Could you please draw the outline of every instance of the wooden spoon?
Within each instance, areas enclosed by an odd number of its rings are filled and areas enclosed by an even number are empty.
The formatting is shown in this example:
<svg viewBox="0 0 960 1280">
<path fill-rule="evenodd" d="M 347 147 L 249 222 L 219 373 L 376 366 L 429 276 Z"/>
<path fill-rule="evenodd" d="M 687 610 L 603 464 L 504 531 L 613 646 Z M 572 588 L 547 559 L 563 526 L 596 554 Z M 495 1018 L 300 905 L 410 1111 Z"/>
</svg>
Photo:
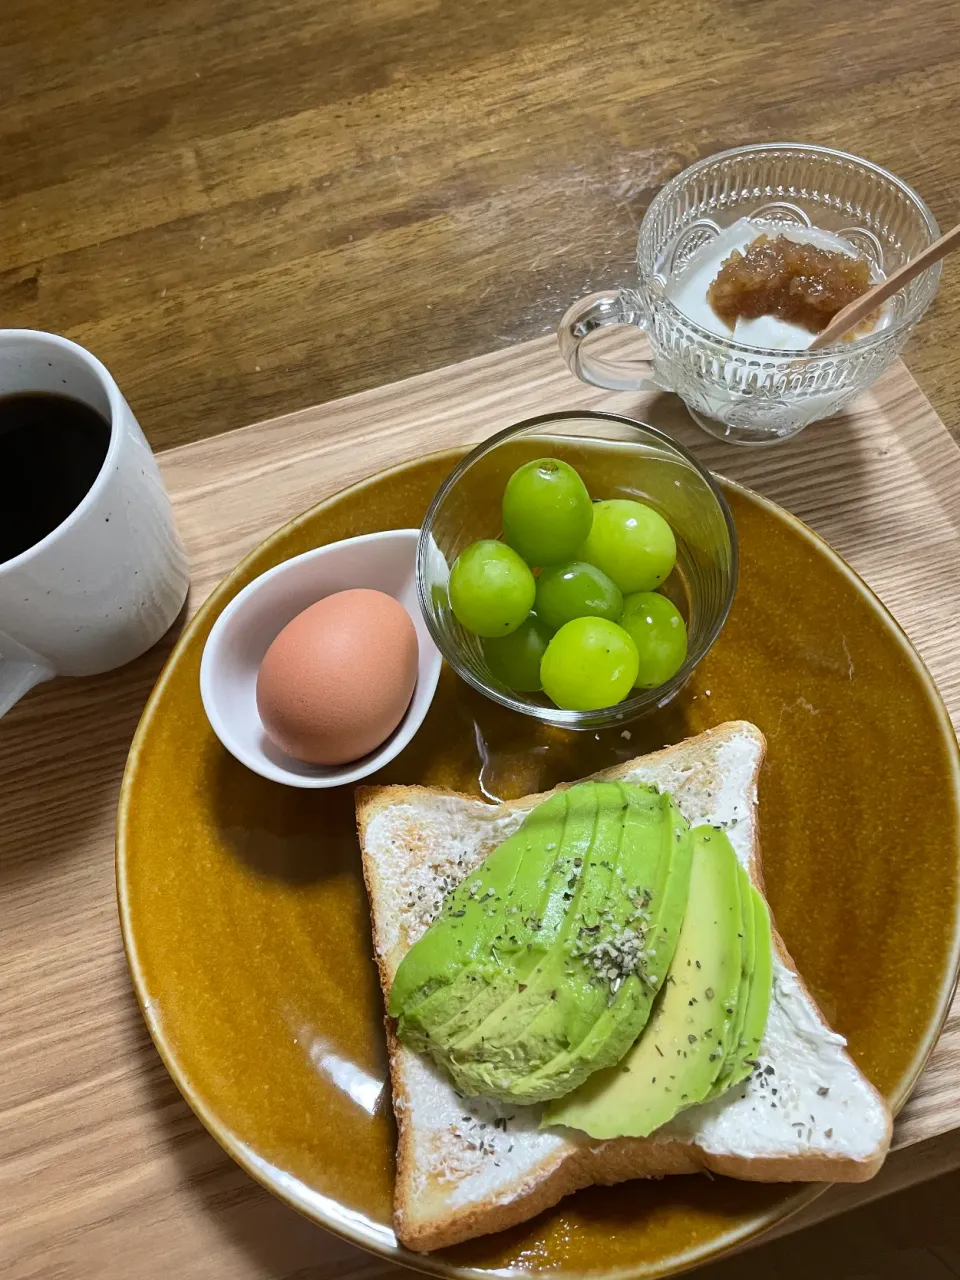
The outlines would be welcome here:
<svg viewBox="0 0 960 1280">
<path fill-rule="evenodd" d="M 839 311 L 830 322 L 815 338 L 808 349 L 817 350 L 836 342 L 846 332 L 861 322 L 882 303 L 926 269 L 960 246 L 960 223 L 930 245 L 917 256 L 897 269 L 882 281 Z"/>
</svg>

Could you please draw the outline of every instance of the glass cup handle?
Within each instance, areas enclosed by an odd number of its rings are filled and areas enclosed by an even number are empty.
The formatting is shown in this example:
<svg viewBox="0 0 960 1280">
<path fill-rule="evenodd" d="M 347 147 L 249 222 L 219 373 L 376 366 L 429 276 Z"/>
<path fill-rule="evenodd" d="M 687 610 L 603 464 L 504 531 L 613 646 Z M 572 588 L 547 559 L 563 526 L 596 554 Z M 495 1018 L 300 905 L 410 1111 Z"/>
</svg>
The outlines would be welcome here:
<svg viewBox="0 0 960 1280">
<path fill-rule="evenodd" d="M 628 326 L 645 332 L 646 316 L 638 294 L 634 290 L 618 289 L 591 294 L 574 303 L 563 316 L 557 333 L 561 353 L 570 370 L 584 382 L 602 388 L 616 390 L 665 389 L 655 376 L 652 360 L 637 357 L 614 359 L 590 353 L 588 340 L 597 330 L 614 326 Z"/>
</svg>

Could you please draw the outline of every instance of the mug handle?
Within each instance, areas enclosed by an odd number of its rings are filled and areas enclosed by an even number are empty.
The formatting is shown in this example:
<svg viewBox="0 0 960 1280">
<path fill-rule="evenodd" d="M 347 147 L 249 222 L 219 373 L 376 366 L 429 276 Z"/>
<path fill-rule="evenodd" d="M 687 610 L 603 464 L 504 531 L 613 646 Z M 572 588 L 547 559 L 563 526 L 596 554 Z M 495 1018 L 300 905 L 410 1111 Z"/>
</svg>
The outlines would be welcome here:
<svg viewBox="0 0 960 1280">
<path fill-rule="evenodd" d="M 37 684 L 53 678 L 56 673 L 45 659 L 0 631 L 0 718 L 4 715 L 28 692 Z"/>
<path fill-rule="evenodd" d="M 599 329 L 614 326 L 627 326 L 644 331 L 646 318 L 639 296 L 632 290 L 616 289 L 591 294 L 574 303 L 563 316 L 558 329 L 558 339 L 561 353 L 570 370 L 584 382 L 605 389 L 627 391 L 646 389 L 667 389 L 657 380 L 652 360 L 639 358 L 610 359 L 589 352 L 587 339 Z"/>
</svg>

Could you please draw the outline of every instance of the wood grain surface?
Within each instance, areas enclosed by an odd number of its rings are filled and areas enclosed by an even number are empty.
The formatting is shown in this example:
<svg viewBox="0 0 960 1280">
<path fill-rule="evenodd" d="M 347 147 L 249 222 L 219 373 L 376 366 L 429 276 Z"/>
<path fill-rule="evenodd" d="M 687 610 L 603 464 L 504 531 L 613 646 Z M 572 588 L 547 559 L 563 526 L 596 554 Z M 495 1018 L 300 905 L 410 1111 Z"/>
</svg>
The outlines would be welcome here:
<svg viewBox="0 0 960 1280">
<path fill-rule="evenodd" d="M 145 657 L 114 675 L 42 685 L 0 722 L 0 1154 L 0 1273 L 18 1280 L 163 1280 L 171 1275 L 226 1280 L 386 1277 L 397 1271 L 303 1221 L 234 1166 L 184 1105 L 147 1036 L 125 967 L 116 915 L 112 857 L 115 807 L 126 752 L 144 703 L 174 635 Z M 526 415 L 558 408 L 607 408 L 646 417 L 690 444 L 707 464 L 762 491 L 803 517 L 845 555 L 890 606 L 925 657 L 957 725 L 960 715 L 960 661 L 953 638 L 960 593 L 960 454 L 911 378 L 899 363 L 850 414 L 813 428 L 785 446 L 745 451 L 710 439 L 693 427 L 673 398 L 599 392 L 576 381 L 565 369 L 550 338 L 172 451 L 160 459 L 191 559 L 193 585 L 185 614 L 195 610 L 216 582 L 273 528 L 344 485 L 398 461 L 460 442 L 474 441 Z M 960 1005 L 955 1005 L 938 1047 L 897 1124 L 894 1153 L 877 1185 L 827 1193 L 798 1223 L 960 1163 Z"/>
<path fill-rule="evenodd" d="M 165 448 L 474 356 L 549 331 L 574 297 L 631 278 L 637 226 L 656 188 L 699 156 L 749 141 L 787 139 L 831 144 L 877 160 L 918 187 L 944 228 L 960 220 L 960 8 L 954 0 L 578 0 L 159 0 L 3 0 L 0 20 L 0 323 L 61 331 L 93 349 L 115 373 L 155 448 Z M 960 264 L 947 263 L 938 303 L 907 350 L 906 360 L 949 428 L 960 424 Z"/>
<path fill-rule="evenodd" d="M 608 0 L 445 0 L 154 0 L 5 0 L 0 22 L 0 323 L 61 331 L 94 349 L 116 374 L 156 449 L 203 439 L 254 420 L 361 390 L 552 331 L 566 304 L 579 294 L 629 278 L 638 222 L 659 184 L 699 156 L 742 142 L 785 137 L 842 146 L 887 165 L 921 190 L 943 227 L 959 220 L 960 8 L 950 0 Z M 20 1280 L 380 1276 L 391 1270 L 307 1224 L 245 1177 L 198 1126 L 167 1077 L 142 1027 L 121 954 L 113 898 L 111 827 L 126 748 L 169 642 L 117 676 L 41 688 L 0 724 L 0 1272 Z M 631 404 L 572 386 L 545 345 L 466 372 L 459 379 L 287 419 L 263 431 L 168 456 L 164 465 L 195 566 L 191 606 L 271 527 L 348 480 L 451 438 L 478 436 L 534 404 Z M 918 639 L 954 707 L 960 688 L 951 653 L 953 565 L 935 551 L 960 509 L 953 462 L 909 380 L 889 378 L 878 391 L 886 408 L 830 455 L 812 433 L 768 456 L 735 454 L 699 439 L 704 457 L 805 514 L 871 578 Z M 892 1157 L 880 1185 L 952 1165 L 953 1141 L 924 1137 L 959 1121 L 960 1020 L 956 1015 L 897 1132 L 910 1149 Z M 948 262 L 937 302 L 905 355 L 950 430 L 960 425 L 960 267 Z M 889 523 L 890 499 L 902 494 L 914 513 L 905 533 Z M 896 560 L 926 565 L 912 587 Z M 471 400 L 472 420 L 458 419 L 457 393 Z"/>
</svg>

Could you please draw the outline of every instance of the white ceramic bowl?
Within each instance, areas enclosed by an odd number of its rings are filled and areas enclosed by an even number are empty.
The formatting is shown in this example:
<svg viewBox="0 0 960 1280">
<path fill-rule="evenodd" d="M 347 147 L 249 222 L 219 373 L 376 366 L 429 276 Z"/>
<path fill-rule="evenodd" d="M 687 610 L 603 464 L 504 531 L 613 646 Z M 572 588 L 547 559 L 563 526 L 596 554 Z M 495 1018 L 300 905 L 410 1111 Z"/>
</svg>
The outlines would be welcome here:
<svg viewBox="0 0 960 1280">
<path fill-rule="evenodd" d="M 228 751 L 251 770 L 271 780 L 303 788 L 328 788 L 352 783 L 373 773 L 395 757 L 416 734 L 432 702 L 443 660 L 426 627 L 417 599 L 416 556 L 419 529 L 383 531 L 323 546 L 283 562 L 249 583 L 223 610 L 208 637 L 201 660 L 200 683 L 202 701 L 211 726 Z M 256 681 L 260 663 L 274 638 L 297 614 L 324 597 L 349 588 L 373 588 L 393 596 L 405 607 L 416 628 L 419 650 L 418 678 L 411 702 L 396 731 L 375 751 L 349 764 L 328 767 L 306 764 L 286 755 L 268 740 L 256 707 Z"/>
</svg>

